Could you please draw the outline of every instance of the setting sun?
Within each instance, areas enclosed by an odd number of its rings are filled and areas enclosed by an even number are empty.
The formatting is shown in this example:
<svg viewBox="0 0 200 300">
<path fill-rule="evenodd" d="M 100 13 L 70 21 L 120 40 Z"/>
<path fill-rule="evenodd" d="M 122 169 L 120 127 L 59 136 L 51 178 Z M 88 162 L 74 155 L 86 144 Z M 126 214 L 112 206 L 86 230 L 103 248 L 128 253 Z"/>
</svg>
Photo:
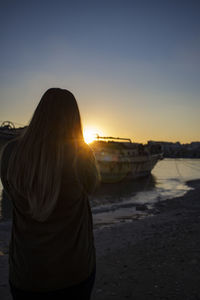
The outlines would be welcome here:
<svg viewBox="0 0 200 300">
<path fill-rule="evenodd" d="M 85 127 L 83 131 L 84 139 L 87 144 L 91 143 L 95 140 L 97 135 L 102 135 L 102 132 L 97 129 L 93 128 L 91 128 Z"/>
</svg>

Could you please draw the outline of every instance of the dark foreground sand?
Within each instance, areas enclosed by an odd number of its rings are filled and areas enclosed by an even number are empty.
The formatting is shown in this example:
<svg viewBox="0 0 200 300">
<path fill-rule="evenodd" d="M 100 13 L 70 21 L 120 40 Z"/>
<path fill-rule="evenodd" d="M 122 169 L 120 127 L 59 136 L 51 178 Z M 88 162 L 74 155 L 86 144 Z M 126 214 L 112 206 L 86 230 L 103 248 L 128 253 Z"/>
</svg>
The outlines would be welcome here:
<svg viewBox="0 0 200 300">
<path fill-rule="evenodd" d="M 128 223 L 114 224 L 116 225 L 106 228 L 101 228 L 95 229 L 95 237 L 97 253 L 97 276 L 94 290 L 92 300 L 128 299 L 141 300 L 165 299 L 188 300 L 200 300 L 200 181 L 193 181 L 188 184 L 195 189 L 190 191 L 183 197 L 169 200 L 156 204 L 157 215 L 140 220 L 132 220 Z M 10 224 L 5 222 L 0 224 L 0 300 L 6 300 L 11 299 L 7 283 L 8 269 L 7 261 L 8 257 L 8 244 Z"/>
</svg>

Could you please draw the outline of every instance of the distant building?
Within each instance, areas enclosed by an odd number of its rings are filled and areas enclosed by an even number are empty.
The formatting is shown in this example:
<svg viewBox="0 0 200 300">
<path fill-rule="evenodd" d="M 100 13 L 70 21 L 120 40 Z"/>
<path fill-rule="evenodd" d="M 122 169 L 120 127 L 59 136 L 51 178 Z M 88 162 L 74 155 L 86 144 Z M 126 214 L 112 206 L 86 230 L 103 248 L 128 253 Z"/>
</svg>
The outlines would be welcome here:
<svg viewBox="0 0 200 300">
<path fill-rule="evenodd" d="M 148 145 L 160 145 L 162 149 L 164 156 L 165 157 L 169 157 L 174 158 L 172 157 L 185 158 L 200 158 L 200 142 L 192 142 L 189 144 L 182 144 L 179 142 L 174 142 L 176 143 L 171 142 L 159 141 L 148 141 Z"/>
</svg>

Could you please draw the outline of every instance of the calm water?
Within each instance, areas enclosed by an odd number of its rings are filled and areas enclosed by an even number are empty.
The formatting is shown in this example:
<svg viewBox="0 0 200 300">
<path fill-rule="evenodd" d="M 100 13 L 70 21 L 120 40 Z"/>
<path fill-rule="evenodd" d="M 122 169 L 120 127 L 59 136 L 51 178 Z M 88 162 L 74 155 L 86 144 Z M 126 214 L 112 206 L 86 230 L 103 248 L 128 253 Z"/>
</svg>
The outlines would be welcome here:
<svg viewBox="0 0 200 300">
<path fill-rule="evenodd" d="M 94 196 L 92 207 L 94 222 L 97 225 L 106 226 L 114 223 L 131 221 L 134 219 L 142 218 L 150 215 L 150 210 L 157 201 L 162 201 L 176 197 L 183 196 L 187 191 L 191 189 L 186 182 L 189 180 L 200 179 L 200 159 L 165 159 L 157 163 L 157 164 L 148 178 L 140 179 L 136 181 L 123 182 L 116 184 L 103 186 Z"/>
<path fill-rule="evenodd" d="M 129 219 L 145 217 L 147 214 L 144 208 L 151 208 L 155 202 L 160 201 L 184 195 L 190 188 L 186 183 L 187 180 L 200 179 L 200 159 L 165 159 L 157 163 L 156 167 L 152 170 L 152 175 L 146 178 L 133 181 L 128 181 L 112 184 L 105 184 L 101 186 L 91 198 L 91 202 L 94 221 L 95 225 L 104 225 L 129 220 Z M 2 196 L 2 186 L 0 182 L 0 192 L 1 196 L 0 201 L 0 217 L 9 218 L 10 216 L 11 207 L 9 202 L 6 198 Z"/>
</svg>

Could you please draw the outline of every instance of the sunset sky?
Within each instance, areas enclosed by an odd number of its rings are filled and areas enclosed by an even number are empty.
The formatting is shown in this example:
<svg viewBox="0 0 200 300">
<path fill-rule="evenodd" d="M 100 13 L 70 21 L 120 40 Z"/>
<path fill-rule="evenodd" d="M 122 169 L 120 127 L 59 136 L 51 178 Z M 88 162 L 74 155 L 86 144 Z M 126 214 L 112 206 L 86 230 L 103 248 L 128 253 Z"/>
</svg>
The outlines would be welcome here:
<svg viewBox="0 0 200 300">
<path fill-rule="evenodd" d="M 104 135 L 126 137 L 131 138 L 136 142 L 145 142 L 149 140 L 156 140 L 188 142 L 200 140 L 200 1 L 168 0 L 129 0 L 75 1 L 60 0 L 8 1 L 0 1 L 0 29 L 1 33 L 0 68 L 0 121 L 7 120 L 26 125 L 29 121 L 36 106 L 45 90 L 51 87 L 59 87 L 68 89 L 73 92 L 78 102 L 84 127 L 90 128 Z"/>
</svg>

